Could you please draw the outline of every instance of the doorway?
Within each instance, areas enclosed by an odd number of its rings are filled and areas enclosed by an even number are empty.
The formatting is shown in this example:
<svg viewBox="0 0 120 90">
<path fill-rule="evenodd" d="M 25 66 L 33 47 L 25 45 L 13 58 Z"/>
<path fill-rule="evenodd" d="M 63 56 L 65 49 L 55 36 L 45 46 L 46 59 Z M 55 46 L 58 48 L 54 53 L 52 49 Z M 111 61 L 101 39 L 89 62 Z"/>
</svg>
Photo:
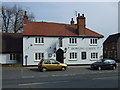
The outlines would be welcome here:
<svg viewBox="0 0 120 90">
<path fill-rule="evenodd" d="M 60 63 L 64 63 L 63 59 L 64 61 L 64 51 L 62 49 L 58 49 L 56 53 L 56 60 L 60 62 Z"/>
</svg>

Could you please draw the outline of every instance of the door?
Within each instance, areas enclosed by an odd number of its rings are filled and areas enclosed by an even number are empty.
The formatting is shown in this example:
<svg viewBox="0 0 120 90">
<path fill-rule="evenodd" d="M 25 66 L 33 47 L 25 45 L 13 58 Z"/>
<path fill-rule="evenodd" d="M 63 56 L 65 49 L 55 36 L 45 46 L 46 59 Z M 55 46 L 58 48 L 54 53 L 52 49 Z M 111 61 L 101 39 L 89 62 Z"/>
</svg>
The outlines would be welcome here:
<svg viewBox="0 0 120 90">
<path fill-rule="evenodd" d="M 54 61 L 53 59 L 52 64 L 52 68 L 51 66 L 52 70 L 56 70 L 61 68 L 60 63 L 58 61 Z"/>
<path fill-rule="evenodd" d="M 56 60 L 60 62 L 60 63 L 64 63 L 63 59 L 64 61 L 64 53 L 62 49 L 58 49 L 56 53 Z"/>
</svg>

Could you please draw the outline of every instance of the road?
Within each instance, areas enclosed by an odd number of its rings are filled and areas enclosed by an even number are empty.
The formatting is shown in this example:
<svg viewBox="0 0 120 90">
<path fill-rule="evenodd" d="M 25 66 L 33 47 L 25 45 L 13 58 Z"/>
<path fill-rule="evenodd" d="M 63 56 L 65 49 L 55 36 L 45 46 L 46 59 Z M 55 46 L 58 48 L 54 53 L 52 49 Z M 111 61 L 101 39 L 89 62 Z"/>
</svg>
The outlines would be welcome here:
<svg viewBox="0 0 120 90">
<path fill-rule="evenodd" d="M 3 67 L 2 70 L 2 88 L 118 88 L 118 69 L 114 70 L 100 70 L 102 71 L 94 70 L 90 70 L 90 68 L 88 67 L 79 67 L 75 66 L 77 67 L 67 67 L 69 68 L 65 71 L 55 71 L 39 72 L 37 69 L 37 67 Z"/>
</svg>

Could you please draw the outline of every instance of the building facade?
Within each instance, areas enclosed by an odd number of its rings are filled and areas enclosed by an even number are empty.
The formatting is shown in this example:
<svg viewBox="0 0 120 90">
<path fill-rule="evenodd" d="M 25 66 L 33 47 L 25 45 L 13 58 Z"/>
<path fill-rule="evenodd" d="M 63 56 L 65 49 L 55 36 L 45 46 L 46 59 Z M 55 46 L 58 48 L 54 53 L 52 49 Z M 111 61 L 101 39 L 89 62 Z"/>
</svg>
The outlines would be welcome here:
<svg viewBox="0 0 120 90">
<path fill-rule="evenodd" d="M 77 19 L 77 24 L 74 24 L 74 22 L 73 18 L 71 19 L 70 24 L 51 23 L 49 22 L 29 22 L 25 23 L 24 27 L 23 38 L 23 65 L 38 65 L 39 61 L 42 59 L 55 59 L 62 63 L 65 63 L 69 65 L 84 64 L 90 64 L 96 61 L 97 60 L 99 60 L 102 55 L 102 41 L 103 35 L 97 33 L 87 28 L 86 27 L 85 18 L 83 13 L 81 17 L 79 13 Z"/>
<path fill-rule="evenodd" d="M 120 61 L 120 33 L 115 34 L 111 35 L 104 41 L 103 46 L 103 57 L 109 59 L 114 59 L 118 61 Z"/>
<path fill-rule="evenodd" d="M 17 63 L 21 64 L 20 63 L 22 64 L 22 55 L 23 49 L 22 45 L 23 41 L 22 38 L 22 34 L 7 33 L 0 33 L 0 34 L 2 38 L 0 40 L 1 44 L 0 45 L 0 63 L 3 64 L 19 64 Z"/>
</svg>

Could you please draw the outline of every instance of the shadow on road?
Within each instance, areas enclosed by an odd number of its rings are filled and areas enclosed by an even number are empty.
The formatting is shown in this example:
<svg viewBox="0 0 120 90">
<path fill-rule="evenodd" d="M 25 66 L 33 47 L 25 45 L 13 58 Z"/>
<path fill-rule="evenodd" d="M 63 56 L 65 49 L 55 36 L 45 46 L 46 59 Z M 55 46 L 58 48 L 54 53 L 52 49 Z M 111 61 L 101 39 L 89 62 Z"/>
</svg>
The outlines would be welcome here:
<svg viewBox="0 0 120 90">
<path fill-rule="evenodd" d="M 37 69 L 39 68 L 33 68 L 29 70 L 32 70 L 30 71 L 37 72 L 41 72 Z"/>
</svg>

